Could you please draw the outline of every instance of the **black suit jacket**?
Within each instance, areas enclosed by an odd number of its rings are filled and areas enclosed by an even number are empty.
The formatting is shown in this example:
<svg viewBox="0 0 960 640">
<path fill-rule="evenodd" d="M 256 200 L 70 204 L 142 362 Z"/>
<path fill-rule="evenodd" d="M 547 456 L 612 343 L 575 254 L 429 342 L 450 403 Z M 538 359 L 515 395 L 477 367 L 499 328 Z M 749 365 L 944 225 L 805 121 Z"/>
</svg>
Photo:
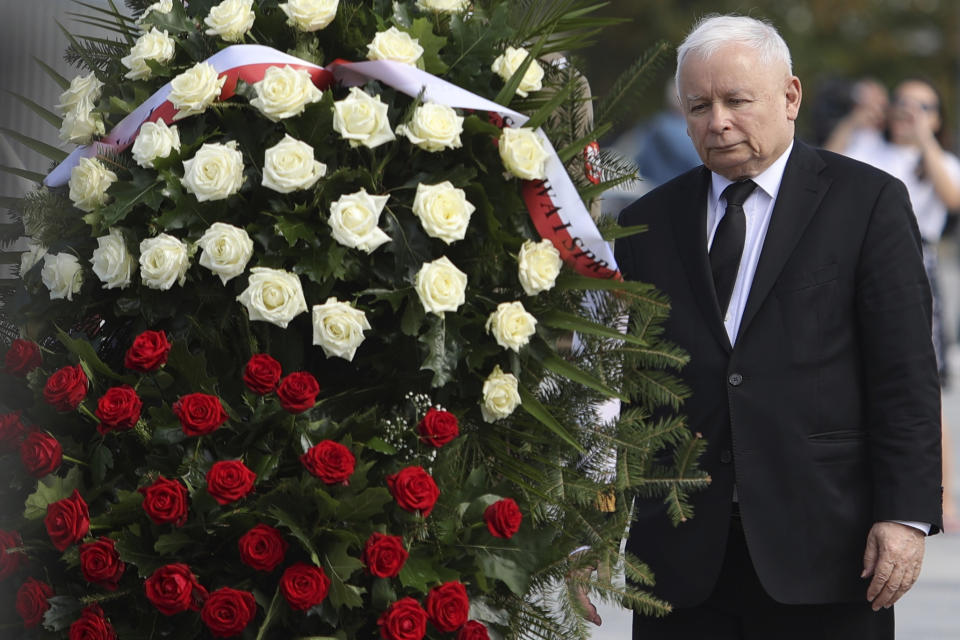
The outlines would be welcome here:
<svg viewBox="0 0 960 640">
<path fill-rule="evenodd" d="M 653 283 L 669 296 L 673 307 L 666 328 L 667 337 L 688 351 L 692 360 L 682 373 L 693 392 L 683 407 L 693 431 L 702 433 L 709 443 L 700 463 L 713 479 L 708 489 L 694 495 L 695 517 L 673 528 L 661 500 L 638 500 L 628 548 L 653 567 L 657 593 L 680 607 L 698 604 L 708 596 L 721 569 L 735 481 L 743 526 L 756 571 L 769 594 L 780 602 L 795 604 L 864 601 L 867 581 L 859 578 L 868 530 L 876 520 L 908 520 L 932 523 L 934 533 L 941 525 L 939 380 L 931 338 L 931 297 L 921 258 L 919 233 L 904 185 L 890 175 L 858 162 L 796 142 L 788 161 L 734 347 L 728 341 L 712 284 L 707 250 L 706 209 L 710 172 L 701 166 L 657 188 L 627 208 L 620 216 L 621 225 L 648 224 L 649 231 L 617 241 L 616 258 L 625 278 Z"/>
</svg>

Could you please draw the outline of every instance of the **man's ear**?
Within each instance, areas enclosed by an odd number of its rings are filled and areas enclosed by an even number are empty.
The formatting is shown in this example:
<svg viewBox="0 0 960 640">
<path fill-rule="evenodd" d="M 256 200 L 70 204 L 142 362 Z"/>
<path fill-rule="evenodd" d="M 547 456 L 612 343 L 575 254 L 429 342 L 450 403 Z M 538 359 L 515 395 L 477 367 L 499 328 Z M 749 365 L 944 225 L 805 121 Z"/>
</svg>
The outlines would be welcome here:
<svg viewBox="0 0 960 640">
<path fill-rule="evenodd" d="M 786 112 L 788 120 L 795 121 L 798 115 L 802 97 L 802 89 L 799 77 L 792 76 L 788 79 L 785 93 L 786 103 Z"/>
</svg>

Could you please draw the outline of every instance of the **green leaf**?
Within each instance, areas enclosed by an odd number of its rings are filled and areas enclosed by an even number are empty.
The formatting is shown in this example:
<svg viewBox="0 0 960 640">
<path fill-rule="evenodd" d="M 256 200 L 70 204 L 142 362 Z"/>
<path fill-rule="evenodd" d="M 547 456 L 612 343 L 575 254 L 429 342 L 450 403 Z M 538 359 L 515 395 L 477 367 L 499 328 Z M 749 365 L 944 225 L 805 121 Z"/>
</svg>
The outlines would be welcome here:
<svg viewBox="0 0 960 640">
<path fill-rule="evenodd" d="M 513 593 L 520 597 L 524 597 L 529 587 L 530 576 L 528 571 L 523 569 L 513 560 L 497 554 L 489 553 L 480 555 L 478 559 L 480 565 L 487 576 L 498 579 L 508 586 Z"/>
<path fill-rule="evenodd" d="M 539 128 L 544 123 L 554 114 L 557 108 L 566 100 L 576 88 L 575 81 L 569 82 L 558 91 L 542 106 L 537 110 L 523 126 L 535 129 Z"/>
<path fill-rule="evenodd" d="M 302 544 L 304 548 L 310 555 L 312 562 L 316 565 L 320 566 L 320 560 L 319 556 L 314 548 L 311 538 L 291 515 L 276 505 L 269 507 L 268 512 L 279 524 L 289 530 L 292 535 Z"/>
<path fill-rule="evenodd" d="M 142 505 L 143 495 L 137 491 L 118 490 L 116 496 L 116 502 L 112 503 L 107 507 L 106 511 L 92 517 L 90 521 L 92 526 L 107 528 L 118 528 L 136 522 L 143 514 Z"/>
<path fill-rule="evenodd" d="M 581 316 L 556 309 L 552 309 L 539 314 L 536 319 L 544 325 L 555 328 L 611 338 L 643 346 L 648 346 L 647 341 L 637 336 L 622 333 L 616 329 L 605 325 L 593 322 Z"/>
<path fill-rule="evenodd" d="M 519 388 L 519 394 L 521 398 L 521 405 L 527 413 L 536 419 L 551 431 L 580 452 L 584 451 L 581 445 L 575 441 L 566 429 L 557 421 L 534 395 L 521 385 Z"/>
<path fill-rule="evenodd" d="M 292 219 L 281 217 L 275 225 L 275 228 L 278 234 L 282 235 L 287 242 L 289 247 L 294 247 L 299 240 L 303 240 L 309 243 L 315 236 L 312 226 L 306 221 L 297 219 Z"/>
<path fill-rule="evenodd" d="M 181 549 L 197 542 L 194 537 L 186 533 L 177 531 L 172 533 L 163 534 L 158 537 L 153 547 L 156 552 L 161 555 L 174 555 Z"/>
<path fill-rule="evenodd" d="M 168 359 L 168 368 L 176 370 L 180 382 L 185 384 L 193 392 L 201 392 L 215 394 L 218 380 L 207 373 L 206 357 L 201 350 L 192 354 L 184 340 L 175 340 L 170 351 Z"/>
<path fill-rule="evenodd" d="M 90 459 L 90 466 L 92 471 L 94 483 L 96 485 L 102 484 L 106 476 L 107 471 L 113 468 L 114 464 L 114 458 L 111 450 L 107 447 L 101 444 L 94 449 Z"/>
<path fill-rule="evenodd" d="M 70 80 L 67 79 L 46 63 L 35 56 L 33 56 L 33 60 L 46 72 L 48 76 L 52 79 L 64 90 L 68 89 L 70 85 Z"/>
<path fill-rule="evenodd" d="M 421 17 L 414 20 L 408 30 L 409 34 L 417 40 L 424 51 L 422 57 L 425 71 L 438 76 L 443 74 L 447 71 L 448 67 L 440 57 L 439 53 L 447 43 L 447 39 L 437 35 L 433 32 L 433 20 Z"/>
<path fill-rule="evenodd" d="M 105 377 L 132 385 L 136 381 L 131 377 L 125 377 L 116 373 L 100 359 L 94 348 L 88 341 L 81 339 L 74 339 L 61 329 L 57 329 L 57 338 L 66 349 L 78 357 L 84 365 L 94 372 Z"/>
<path fill-rule="evenodd" d="M 0 165 L 0 171 L 21 177 L 41 185 L 46 175 L 36 172 L 4 165 Z"/>
<path fill-rule="evenodd" d="M 373 487 L 364 490 L 356 496 L 349 499 L 344 499 L 337 510 L 337 519 L 352 522 L 362 522 L 379 514 L 383 511 L 383 506 L 392 502 L 393 498 L 389 491 L 383 487 Z"/>
<path fill-rule="evenodd" d="M 445 316 L 432 316 L 430 321 L 431 325 L 427 333 L 420 337 L 419 342 L 425 347 L 426 355 L 421 364 L 421 370 L 429 370 L 435 372 L 431 382 L 433 388 L 442 387 L 452 380 L 461 355 L 462 347 L 461 341 L 455 336 L 446 331 Z"/>
<path fill-rule="evenodd" d="M 567 162 L 575 156 L 583 152 L 584 148 L 590 143 L 601 138 L 609 132 L 612 127 L 608 124 L 603 124 L 590 131 L 578 139 L 558 151 L 558 156 L 563 163 Z"/>
<path fill-rule="evenodd" d="M 101 208 L 99 212 L 102 217 L 102 225 L 106 228 L 113 226 L 121 221 L 139 204 L 143 204 L 154 210 L 158 209 L 163 198 L 160 187 L 162 183 L 155 180 L 148 181 L 141 177 L 131 182 L 119 183 L 109 191 L 113 198 L 111 203 Z"/>
<path fill-rule="evenodd" d="M 411 554 L 408 558 L 401 570 L 398 577 L 402 585 L 406 588 L 415 590 L 425 594 L 429 592 L 430 587 L 441 581 L 434 566 L 434 560 L 428 556 L 417 555 Z"/>
<path fill-rule="evenodd" d="M 615 291 L 620 290 L 642 295 L 650 294 L 654 289 L 652 285 L 643 282 L 618 280 L 613 278 L 595 278 L 586 276 L 570 274 L 562 274 L 556 281 L 556 288 L 561 291 L 572 290 L 606 290 Z"/>
<path fill-rule="evenodd" d="M 630 398 L 606 385 L 595 377 L 556 355 L 544 357 L 541 361 L 545 368 L 557 374 L 595 390 L 605 395 L 618 398 L 625 402 L 629 402 Z"/>
<path fill-rule="evenodd" d="M 50 111 L 33 101 L 19 94 L 8 90 L 7 93 L 26 106 L 43 119 L 58 129 L 62 126 L 62 118 L 55 113 Z"/>
<path fill-rule="evenodd" d="M 426 313 L 424 308 L 421 302 L 409 297 L 400 323 L 401 330 L 405 335 L 412 336 L 418 335 Z"/>
<path fill-rule="evenodd" d="M 37 482 L 37 490 L 28 496 L 25 503 L 24 517 L 29 520 L 34 520 L 42 518 L 46 515 L 48 505 L 70 496 L 80 486 L 81 474 L 79 467 L 74 466 L 63 478 L 51 474 Z"/>
<path fill-rule="evenodd" d="M 140 578 L 147 578 L 158 568 L 166 563 L 166 559 L 162 558 L 155 553 L 150 543 L 134 533 L 128 528 L 121 532 L 116 540 L 116 549 L 122 561 L 136 567 Z"/>
<path fill-rule="evenodd" d="M 393 587 L 390 580 L 386 578 L 376 578 L 373 582 L 373 586 L 371 592 L 371 603 L 375 610 L 384 610 L 392 603 L 398 599 L 396 591 Z"/>
<path fill-rule="evenodd" d="M 545 34 L 539 40 L 528 52 L 527 56 L 523 62 L 514 72 L 501 90 L 494 99 L 494 102 L 505 106 L 510 104 L 526 73 L 532 63 L 536 60 L 547 41 L 548 36 Z"/>
<path fill-rule="evenodd" d="M 388 455 L 394 455 L 397 451 L 395 447 L 378 437 L 373 437 L 365 443 L 365 446 L 375 451 Z"/>
<path fill-rule="evenodd" d="M 362 568 L 363 564 L 360 560 L 347 554 L 347 543 L 337 543 L 328 548 L 324 554 L 323 568 L 330 579 L 330 589 L 329 594 L 332 606 L 338 609 L 344 606 L 351 609 L 363 606 L 363 600 L 362 595 L 365 590 L 346 583 L 354 572 Z"/>
</svg>

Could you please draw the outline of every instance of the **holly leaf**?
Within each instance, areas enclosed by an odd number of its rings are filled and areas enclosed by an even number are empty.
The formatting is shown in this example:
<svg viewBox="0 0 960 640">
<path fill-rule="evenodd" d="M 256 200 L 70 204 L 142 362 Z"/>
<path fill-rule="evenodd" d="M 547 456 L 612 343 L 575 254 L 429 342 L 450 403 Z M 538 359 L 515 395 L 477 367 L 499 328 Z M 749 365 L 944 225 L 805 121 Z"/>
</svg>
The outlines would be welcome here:
<svg viewBox="0 0 960 640">
<path fill-rule="evenodd" d="M 448 331 L 444 316 L 433 316 L 430 321 L 430 327 L 426 334 L 420 337 L 419 342 L 423 345 L 426 355 L 421 366 L 421 370 L 429 370 L 435 372 L 431 384 L 436 388 L 444 386 L 453 379 L 455 370 L 460 358 L 463 343 L 455 336 L 453 331 Z"/>
<path fill-rule="evenodd" d="M 312 561 L 316 565 L 320 565 L 320 560 L 309 535 L 305 532 L 297 521 L 292 516 L 282 509 L 276 506 L 272 506 L 268 509 L 268 513 L 276 520 L 278 524 L 288 529 L 293 536 L 301 543 L 308 552 Z"/>
<path fill-rule="evenodd" d="M 134 533 L 128 528 L 120 533 L 116 541 L 116 549 L 121 559 L 126 563 L 134 565 L 137 569 L 140 578 L 146 578 L 167 561 L 155 553 L 150 543 Z"/>
<path fill-rule="evenodd" d="M 526 594 L 529 586 L 529 572 L 523 569 L 513 560 L 497 554 L 487 553 L 478 557 L 478 561 L 487 576 L 500 580 L 510 588 L 517 596 L 522 597 Z"/>
<path fill-rule="evenodd" d="M 214 393 L 217 385 L 217 379 L 208 375 L 205 357 L 201 350 L 191 354 L 185 341 L 175 340 L 168 357 L 168 367 L 175 369 L 187 387 L 195 391 L 202 391 L 208 393 Z"/>
<path fill-rule="evenodd" d="M 143 514 L 142 507 L 143 496 L 137 491 L 118 490 L 117 495 L 117 501 L 111 504 L 104 513 L 90 518 L 91 525 L 100 528 L 114 528 L 128 524 L 136 520 Z"/>
<path fill-rule="evenodd" d="M 83 606 L 80 600 L 71 596 L 52 596 L 46 599 L 46 601 L 49 607 L 43 616 L 43 628 L 52 632 L 58 632 L 67 629 L 79 616 L 80 611 Z"/>
<path fill-rule="evenodd" d="M 424 65 L 424 70 L 435 75 L 441 75 L 449 68 L 440 57 L 439 53 L 447 43 L 447 39 L 434 33 L 432 29 L 433 21 L 424 17 L 414 19 L 407 32 L 418 41 L 423 50 L 422 60 Z"/>
<path fill-rule="evenodd" d="M 398 576 L 402 585 L 406 588 L 413 589 L 425 594 L 429 592 L 430 586 L 440 582 L 440 578 L 434 566 L 433 558 L 411 554 L 408 558 L 401 570 Z"/>
<path fill-rule="evenodd" d="M 342 501 L 337 511 L 337 519 L 349 521 L 363 521 L 382 512 L 382 507 L 393 501 L 393 497 L 387 489 L 383 487 L 368 488 L 349 500 Z"/>
<path fill-rule="evenodd" d="M 65 348 L 79 358 L 86 369 L 111 379 L 127 383 L 131 385 L 135 383 L 135 379 L 131 377 L 125 377 L 117 374 L 99 358 L 93 346 L 86 340 L 72 338 L 65 332 L 61 329 L 57 329 L 57 335 L 58 339 Z"/>
<path fill-rule="evenodd" d="M 361 607 L 363 603 L 362 595 L 366 590 L 347 583 L 351 575 L 364 566 L 360 560 L 347 554 L 347 543 L 339 543 L 328 548 L 324 556 L 323 568 L 330 579 L 330 586 L 329 597 L 334 608 L 345 606 L 350 609 Z"/>
<path fill-rule="evenodd" d="M 284 237 L 290 248 L 294 247 L 299 240 L 304 240 L 306 243 L 313 239 L 315 235 L 311 226 L 306 221 L 281 217 L 275 225 L 276 232 Z"/>
<path fill-rule="evenodd" d="M 92 472 L 95 485 L 101 485 L 106 477 L 106 472 L 114 467 L 114 458 L 110 449 L 106 446 L 100 445 L 95 448 L 90 459 L 90 465 Z"/>
<path fill-rule="evenodd" d="M 53 475 L 49 475 L 38 482 L 36 491 L 28 496 L 25 503 L 24 517 L 29 520 L 34 520 L 42 518 L 46 515 L 48 505 L 71 495 L 80 485 L 81 474 L 79 468 L 75 466 L 63 478 Z"/>
<path fill-rule="evenodd" d="M 153 547 L 156 552 L 161 555 L 170 555 L 174 554 L 184 547 L 194 543 L 194 539 L 191 535 L 181 532 L 173 532 L 175 533 L 163 534 L 158 537 Z"/>
</svg>

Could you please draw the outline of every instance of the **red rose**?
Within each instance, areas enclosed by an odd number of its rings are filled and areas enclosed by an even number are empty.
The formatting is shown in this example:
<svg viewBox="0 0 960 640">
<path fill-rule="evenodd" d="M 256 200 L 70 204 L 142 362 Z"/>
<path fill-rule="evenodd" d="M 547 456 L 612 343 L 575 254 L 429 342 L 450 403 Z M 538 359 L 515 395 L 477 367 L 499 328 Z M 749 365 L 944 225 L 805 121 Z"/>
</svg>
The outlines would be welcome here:
<svg viewBox="0 0 960 640">
<path fill-rule="evenodd" d="M 102 586 L 111 591 L 115 590 L 124 572 L 125 566 L 116 550 L 114 540 L 107 537 L 100 537 L 97 541 L 84 544 L 80 546 L 80 566 L 84 577 L 88 582 Z"/>
<path fill-rule="evenodd" d="M 145 582 L 145 591 L 147 599 L 163 614 L 169 616 L 189 610 L 199 611 L 202 606 L 202 602 L 207 598 L 207 591 L 200 585 L 190 569 L 186 564 L 177 563 L 166 565 L 157 569 Z"/>
<path fill-rule="evenodd" d="M 188 507 L 187 491 L 184 485 L 177 480 L 171 480 L 159 475 L 152 485 L 140 488 L 139 491 L 144 497 L 142 504 L 144 510 L 150 519 L 157 525 L 171 523 L 178 527 L 183 526 L 187 519 Z"/>
<path fill-rule="evenodd" d="M 427 613 L 413 597 L 404 597 L 391 605 L 380 617 L 377 623 L 380 628 L 381 637 L 385 640 L 422 640 L 426 633 Z"/>
<path fill-rule="evenodd" d="M 496 537 L 510 539 L 519 529 L 523 516 L 516 502 L 510 498 L 504 498 L 488 506 L 484 511 L 483 518 L 491 534 Z"/>
<path fill-rule="evenodd" d="M 246 496 L 253 490 L 256 475 L 240 461 L 219 461 L 214 463 L 206 475 L 208 492 L 219 504 L 224 505 L 228 504 Z"/>
<path fill-rule="evenodd" d="M 277 390 L 277 395 L 284 409 L 292 413 L 301 413 L 313 407 L 316 403 L 316 398 L 320 390 L 319 383 L 311 373 L 301 371 L 292 373 L 282 379 Z"/>
<path fill-rule="evenodd" d="M 0 452 L 9 452 L 17 450 L 20 442 L 26 433 L 26 428 L 20 420 L 20 412 L 14 412 L 0 415 Z"/>
<path fill-rule="evenodd" d="M 32 431 L 20 444 L 20 458 L 28 474 L 36 478 L 41 478 L 55 471 L 60 465 L 62 461 L 62 448 L 59 442 L 51 436 L 41 431 Z"/>
<path fill-rule="evenodd" d="M 458 581 L 453 581 L 432 588 L 428 594 L 426 608 L 428 616 L 432 624 L 441 631 L 450 632 L 457 630 L 467 622 L 469 615 L 469 602 L 464 585 Z"/>
<path fill-rule="evenodd" d="M 58 411 L 70 411 L 76 409 L 87 394 L 88 380 L 80 365 L 75 366 L 66 366 L 58 370 L 48 378 L 43 393 L 45 400 Z"/>
<path fill-rule="evenodd" d="M 460 630 L 457 635 L 457 640 L 489 640 L 489 635 L 485 626 L 477 621 L 468 621 Z"/>
<path fill-rule="evenodd" d="M 269 394 L 275 390 L 279 382 L 282 372 L 282 368 L 279 362 L 269 355 L 265 354 L 255 354 L 249 359 L 244 372 L 243 381 L 252 392 L 261 395 Z"/>
<path fill-rule="evenodd" d="M 22 547 L 22 540 L 20 534 L 15 531 L 8 531 L 0 530 L 0 580 L 6 579 L 20 568 L 27 560 L 26 554 L 22 551 L 9 551 L 12 549 Z"/>
<path fill-rule="evenodd" d="M 136 337 L 133 343 L 126 353 L 124 360 L 124 366 L 129 369 L 140 372 L 149 372 L 157 369 L 166 363 L 171 347 L 164 331 L 145 331 Z"/>
<path fill-rule="evenodd" d="M 431 476 L 419 465 L 406 468 L 395 474 L 390 475 L 386 478 L 390 492 L 401 508 L 411 512 L 419 510 L 425 518 L 429 516 L 439 496 L 439 489 Z"/>
<path fill-rule="evenodd" d="M 452 413 L 430 408 L 422 420 L 418 423 L 417 428 L 421 441 L 434 447 L 438 448 L 448 443 L 459 435 L 458 420 Z"/>
<path fill-rule="evenodd" d="M 134 388 L 128 385 L 122 385 L 108 389 L 98 402 L 95 412 L 96 417 L 102 422 L 97 426 L 98 432 L 102 435 L 112 430 L 127 430 L 133 428 L 141 417 L 142 402 Z"/>
<path fill-rule="evenodd" d="M 300 457 L 301 462 L 311 474 L 319 478 L 326 484 L 347 483 L 355 468 L 355 457 L 346 446 L 330 440 L 325 440 L 315 445 Z"/>
<path fill-rule="evenodd" d="M 269 572 L 274 570 L 284 559 L 288 544 L 277 529 L 265 524 L 258 524 L 240 538 L 238 544 L 241 561 L 248 566 L 259 571 Z"/>
<path fill-rule="evenodd" d="M 253 595 L 249 592 L 236 590 L 228 587 L 224 587 L 209 594 L 201 610 L 201 618 L 215 637 L 227 637 L 240 634 L 256 614 L 256 603 Z"/>
<path fill-rule="evenodd" d="M 73 623 L 70 627 L 68 636 L 69 640 L 116 640 L 117 636 L 113 627 L 106 619 L 101 608 L 97 605 L 92 605 L 85 608 L 81 613 L 80 618 Z"/>
<path fill-rule="evenodd" d="M 280 590 L 293 610 L 303 611 L 321 603 L 326 597 L 329 591 L 330 581 L 322 568 L 302 563 L 296 563 L 285 570 L 280 581 Z"/>
<path fill-rule="evenodd" d="M 375 576 L 385 578 L 396 577 L 399 573 L 408 558 L 408 553 L 404 547 L 402 538 L 398 536 L 393 536 L 374 532 L 367 541 L 364 548 L 362 559 L 369 573 Z"/>
<path fill-rule="evenodd" d="M 77 490 L 74 490 L 71 496 L 49 504 L 44 521 L 49 537 L 56 548 L 61 552 L 65 550 L 71 545 L 81 540 L 87 533 L 89 529 L 89 511 L 86 503 Z"/>
<path fill-rule="evenodd" d="M 201 436 L 211 433 L 224 423 L 228 418 L 219 398 L 215 396 L 201 393 L 193 393 L 181 397 L 174 403 L 172 409 L 179 419 L 184 433 L 188 436 Z"/>
<path fill-rule="evenodd" d="M 48 584 L 30 577 L 19 588 L 16 595 L 16 609 L 24 623 L 24 628 L 29 629 L 37 627 L 43 619 L 44 613 L 51 607 L 47 599 L 55 594 L 52 587 Z"/>
<path fill-rule="evenodd" d="M 5 354 L 5 371 L 10 374 L 15 376 L 24 377 L 31 371 L 42 363 L 42 357 L 38 345 L 31 341 L 20 339 L 15 339 Z"/>
</svg>

